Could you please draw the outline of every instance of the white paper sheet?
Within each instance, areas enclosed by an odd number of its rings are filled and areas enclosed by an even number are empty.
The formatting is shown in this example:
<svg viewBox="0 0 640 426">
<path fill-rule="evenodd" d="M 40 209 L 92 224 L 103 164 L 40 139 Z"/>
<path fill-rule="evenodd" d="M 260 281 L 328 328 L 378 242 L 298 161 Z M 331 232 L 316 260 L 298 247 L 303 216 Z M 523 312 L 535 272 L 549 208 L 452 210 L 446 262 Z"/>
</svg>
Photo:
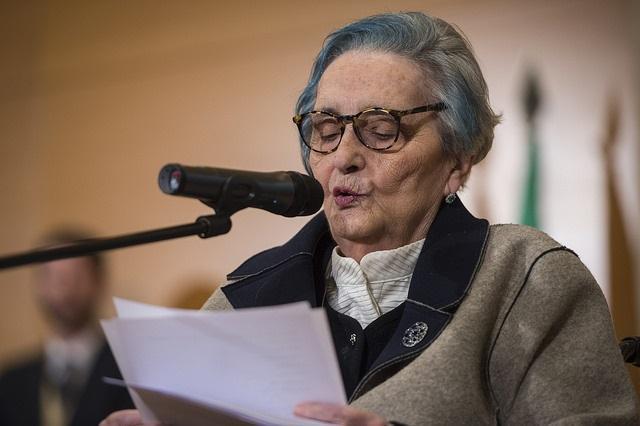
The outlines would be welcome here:
<svg viewBox="0 0 640 426">
<path fill-rule="evenodd" d="M 166 405 L 153 407 L 150 403 L 174 397 L 188 404 L 175 402 L 176 407 L 189 407 L 189 403 L 212 410 L 218 408 L 217 414 L 235 413 L 259 419 L 255 424 L 319 424 L 305 421 L 292 415 L 293 407 L 301 401 L 320 401 L 343 404 L 346 400 L 325 314 L 322 309 L 311 309 L 305 304 L 297 304 L 223 312 L 208 312 L 181 310 L 157 307 L 119 299 L 115 303 L 121 318 L 102 321 L 102 326 L 126 381 L 144 402 L 140 408 L 145 418 L 175 423 L 175 419 L 161 418 L 160 411 L 165 412 Z"/>
</svg>

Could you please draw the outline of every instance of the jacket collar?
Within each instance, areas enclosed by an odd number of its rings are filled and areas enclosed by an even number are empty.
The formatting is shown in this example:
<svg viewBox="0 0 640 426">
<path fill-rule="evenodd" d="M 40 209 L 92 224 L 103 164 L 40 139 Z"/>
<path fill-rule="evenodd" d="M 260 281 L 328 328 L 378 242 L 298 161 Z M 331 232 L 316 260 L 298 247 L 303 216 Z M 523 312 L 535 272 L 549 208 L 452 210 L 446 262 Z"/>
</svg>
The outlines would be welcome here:
<svg viewBox="0 0 640 426">
<path fill-rule="evenodd" d="M 231 273 L 227 275 L 227 280 L 236 280 L 261 273 L 280 263 L 284 260 L 300 255 L 308 255 L 313 256 L 317 249 L 318 244 L 325 236 L 329 234 L 329 228 L 323 211 L 315 216 L 295 235 L 289 241 L 283 245 L 269 249 L 255 255 L 247 260 Z"/>
<path fill-rule="evenodd" d="M 331 237 L 325 215 L 322 211 L 303 227 L 293 238 L 283 245 L 262 252 L 249 259 L 226 277 L 233 282 L 221 288 L 229 302 L 236 308 L 276 305 L 303 301 L 307 301 L 314 307 L 321 306 L 324 275 L 322 268 L 326 266 L 335 243 Z"/>
<path fill-rule="evenodd" d="M 427 234 L 425 244 L 416 264 L 409 292 L 408 299 L 428 306 L 434 309 L 452 311 L 461 301 L 467 293 L 474 274 L 480 262 L 488 231 L 488 224 L 487 220 L 474 218 L 466 209 L 458 198 L 451 205 L 443 203 Z"/>
</svg>

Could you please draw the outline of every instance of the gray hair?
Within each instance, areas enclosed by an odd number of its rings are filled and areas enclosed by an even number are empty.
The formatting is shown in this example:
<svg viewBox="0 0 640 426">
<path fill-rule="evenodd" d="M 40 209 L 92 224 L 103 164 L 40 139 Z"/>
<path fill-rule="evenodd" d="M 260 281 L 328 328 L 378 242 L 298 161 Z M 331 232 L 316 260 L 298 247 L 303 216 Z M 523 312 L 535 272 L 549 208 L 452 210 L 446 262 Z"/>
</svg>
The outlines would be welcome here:
<svg viewBox="0 0 640 426">
<path fill-rule="evenodd" d="M 443 151 L 457 159 L 471 158 L 475 164 L 484 158 L 492 145 L 495 125 L 500 121 L 500 116 L 494 113 L 489 103 L 487 86 L 468 40 L 450 24 L 440 19 L 417 12 L 375 15 L 351 23 L 328 36 L 314 62 L 308 83 L 300 95 L 295 110 L 296 114 L 301 114 L 314 108 L 318 84 L 326 69 L 337 57 L 351 50 L 368 50 L 397 54 L 414 62 L 422 69 L 425 76 L 425 89 L 429 89 L 435 101 L 444 102 L 448 108 L 438 114 L 439 131 Z M 310 151 L 300 138 L 302 158 L 307 172 L 312 173 L 308 162 Z"/>
</svg>

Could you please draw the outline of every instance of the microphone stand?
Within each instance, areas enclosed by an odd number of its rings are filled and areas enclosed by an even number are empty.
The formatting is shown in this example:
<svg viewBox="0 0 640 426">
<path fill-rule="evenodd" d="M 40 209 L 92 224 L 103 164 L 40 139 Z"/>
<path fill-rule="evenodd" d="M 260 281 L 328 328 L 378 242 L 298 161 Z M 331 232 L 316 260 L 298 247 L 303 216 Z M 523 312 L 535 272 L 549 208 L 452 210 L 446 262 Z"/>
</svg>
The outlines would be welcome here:
<svg viewBox="0 0 640 426">
<path fill-rule="evenodd" d="M 31 251 L 0 257 L 0 270 L 37 263 L 74 257 L 79 257 L 103 251 L 166 240 L 193 235 L 197 235 L 201 238 L 208 238 L 227 233 L 231 228 L 231 220 L 228 214 L 201 216 L 193 223 L 128 234 L 113 237 L 89 239 L 74 242 L 57 247 L 36 249 Z"/>
</svg>

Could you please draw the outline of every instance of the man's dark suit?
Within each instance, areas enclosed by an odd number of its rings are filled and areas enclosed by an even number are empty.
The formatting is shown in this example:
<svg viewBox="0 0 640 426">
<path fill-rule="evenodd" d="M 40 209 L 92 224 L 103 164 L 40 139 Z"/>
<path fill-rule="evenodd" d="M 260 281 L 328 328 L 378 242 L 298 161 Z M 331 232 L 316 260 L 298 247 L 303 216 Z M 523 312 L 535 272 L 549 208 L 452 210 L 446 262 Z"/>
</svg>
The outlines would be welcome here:
<svg viewBox="0 0 640 426">
<path fill-rule="evenodd" d="M 40 390 L 43 377 L 43 359 L 41 356 L 6 371 L 0 378 L 0 426 L 41 426 L 40 399 Z M 126 389 L 103 383 L 102 377 L 109 377 L 122 378 L 108 345 L 105 343 L 99 352 L 70 424 L 72 426 L 96 425 L 109 414 L 114 411 L 134 407 Z"/>
</svg>

